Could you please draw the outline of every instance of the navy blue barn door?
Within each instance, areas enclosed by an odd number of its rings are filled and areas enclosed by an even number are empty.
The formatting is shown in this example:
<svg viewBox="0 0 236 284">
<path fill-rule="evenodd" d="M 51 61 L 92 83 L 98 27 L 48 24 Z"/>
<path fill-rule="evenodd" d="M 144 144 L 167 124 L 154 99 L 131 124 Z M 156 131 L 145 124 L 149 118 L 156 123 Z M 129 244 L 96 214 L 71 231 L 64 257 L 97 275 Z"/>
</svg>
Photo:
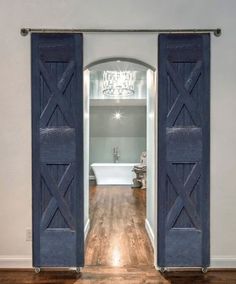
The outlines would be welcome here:
<svg viewBox="0 0 236 284">
<path fill-rule="evenodd" d="M 33 265 L 37 267 L 76 267 L 83 266 L 84 260 L 84 234 L 83 191 L 83 92 L 82 88 L 83 80 L 82 76 L 83 64 L 82 56 L 83 44 L 82 34 L 71 35 L 67 34 L 32 34 L 32 128 L 33 192 Z"/>
<path fill-rule="evenodd" d="M 164 35 L 159 35 L 159 95 L 159 103 L 158 168 L 158 266 L 163 267 L 209 267 L 209 162 L 210 150 L 209 146 L 210 126 L 210 35 L 206 34 Z"/>
</svg>

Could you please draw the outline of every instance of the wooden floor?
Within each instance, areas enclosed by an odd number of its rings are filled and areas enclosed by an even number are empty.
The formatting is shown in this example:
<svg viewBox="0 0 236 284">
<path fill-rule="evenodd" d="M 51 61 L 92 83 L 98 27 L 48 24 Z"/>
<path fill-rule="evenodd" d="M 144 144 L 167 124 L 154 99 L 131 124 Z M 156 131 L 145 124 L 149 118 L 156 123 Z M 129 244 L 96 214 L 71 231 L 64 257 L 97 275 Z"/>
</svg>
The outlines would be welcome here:
<svg viewBox="0 0 236 284">
<path fill-rule="evenodd" d="M 152 266 L 154 262 L 153 251 L 151 244 L 146 232 L 145 227 L 146 195 L 144 189 L 132 189 L 127 186 L 93 186 L 90 190 L 90 212 L 91 228 L 87 240 L 85 259 L 85 265 L 102 265 L 115 267 L 132 266 L 137 266 L 141 265 L 146 266 Z"/>
<path fill-rule="evenodd" d="M 202 283 L 227 284 L 236 284 L 236 271 L 211 271 L 206 274 L 199 272 L 168 272 L 162 275 L 153 266 L 153 251 L 145 230 L 144 224 L 145 220 L 145 191 L 139 189 L 133 190 L 128 187 L 98 187 L 92 186 L 90 192 L 90 210 L 91 228 L 88 236 L 85 257 L 86 265 L 80 274 L 70 271 L 43 271 L 36 275 L 33 270 L 0 270 L 0 284 L 65 284 L 92 283 L 118 283 L 131 284 L 142 283 L 171 284 L 198 284 Z"/>
<path fill-rule="evenodd" d="M 0 283 L 3 284 L 80 284 L 78 283 L 87 284 L 105 284 L 110 283 L 114 284 L 118 283 L 123 284 L 142 284 L 147 283 L 154 284 L 236 284 L 236 271 L 209 271 L 206 275 L 199 272 L 169 272 L 163 275 L 151 268 L 125 268 L 103 267 L 100 266 L 96 267 L 84 267 L 82 274 L 76 274 L 75 272 L 63 271 L 43 271 L 36 275 L 33 271 L 23 271 L 11 270 L 9 271 L 5 270 L 0 272 Z"/>
</svg>

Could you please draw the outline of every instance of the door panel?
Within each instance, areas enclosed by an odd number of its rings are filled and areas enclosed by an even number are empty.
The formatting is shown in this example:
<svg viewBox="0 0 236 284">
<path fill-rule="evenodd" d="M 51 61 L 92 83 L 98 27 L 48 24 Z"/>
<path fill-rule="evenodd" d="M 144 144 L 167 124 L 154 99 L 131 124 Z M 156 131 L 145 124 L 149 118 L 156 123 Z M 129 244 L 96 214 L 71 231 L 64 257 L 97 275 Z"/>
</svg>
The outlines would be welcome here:
<svg viewBox="0 0 236 284">
<path fill-rule="evenodd" d="M 159 101 L 158 162 L 158 265 L 165 267 L 191 266 L 198 267 L 209 265 L 209 161 L 210 151 L 209 147 L 210 125 L 210 95 L 209 88 L 210 80 L 209 76 L 210 70 L 210 38 L 208 34 L 163 35 L 159 35 Z"/>
<path fill-rule="evenodd" d="M 32 34 L 32 131 L 33 189 L 33 265 L 43 267 L 60 267 L 83 266 L 84 260 L 84 238 L 83 185 L 83 92 L 82 88 L 83 80 L 83 71 L 82 50 L 83 46 L 82 35 L 54 34 Z"/>
</svg>

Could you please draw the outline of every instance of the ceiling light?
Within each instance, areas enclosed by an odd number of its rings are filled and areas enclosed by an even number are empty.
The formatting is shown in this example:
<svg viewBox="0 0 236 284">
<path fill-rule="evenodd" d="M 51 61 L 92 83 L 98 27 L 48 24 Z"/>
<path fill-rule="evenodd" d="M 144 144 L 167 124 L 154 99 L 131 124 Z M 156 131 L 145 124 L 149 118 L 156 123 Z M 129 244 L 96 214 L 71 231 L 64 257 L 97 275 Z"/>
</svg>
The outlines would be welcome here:
<svg viewBox="0 0 236 284">
<path fill-rule="evenodd" d="M 113 116 L 114 119 L 119 120 L 121 119 L 122 115 L 120 112 L 115 112 Z"/>
<path fill-rule="evenodd" d="M 104 71 L 103 74 L 103 94 L 107 96 L 114 97 L 124 97 L 132 95 L 134 95 L 134 87 L 135 75 L 134 71 Z"/>
</svg>

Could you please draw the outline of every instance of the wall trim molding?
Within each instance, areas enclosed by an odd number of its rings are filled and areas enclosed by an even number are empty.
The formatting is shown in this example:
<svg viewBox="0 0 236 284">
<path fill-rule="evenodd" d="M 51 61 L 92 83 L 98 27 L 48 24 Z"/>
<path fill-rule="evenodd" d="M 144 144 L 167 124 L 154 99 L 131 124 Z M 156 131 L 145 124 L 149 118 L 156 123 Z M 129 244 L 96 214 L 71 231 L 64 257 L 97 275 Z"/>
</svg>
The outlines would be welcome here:
<svg viewBox="0 0 236 284">
<path fill-rule="evenodd" d="M 226 257 L 218 256 L 212 256 L 211 259 L 210 268 L 236 268 L 236 256 L 224 256 Z"/>
<path fill-rule="evenodd" d="M 147 232 L 149 238 L 151 242 L 153 248 L 154 250 L 154 233 L 152 228 L 148 220 L 149 219 L 145 219 L 145 228 Z"/>
<path fill-rule="evenodd" d="M 0 268 L 32 268 L 32 257 L 29 255 L 0 255 Z"/>
<path fill-rule="evenodd" d="M 84 238 L 86 241 L 87 237 L 90 227 L 90 219 L 88 219 L 84 227 Z"/>
</svg>

